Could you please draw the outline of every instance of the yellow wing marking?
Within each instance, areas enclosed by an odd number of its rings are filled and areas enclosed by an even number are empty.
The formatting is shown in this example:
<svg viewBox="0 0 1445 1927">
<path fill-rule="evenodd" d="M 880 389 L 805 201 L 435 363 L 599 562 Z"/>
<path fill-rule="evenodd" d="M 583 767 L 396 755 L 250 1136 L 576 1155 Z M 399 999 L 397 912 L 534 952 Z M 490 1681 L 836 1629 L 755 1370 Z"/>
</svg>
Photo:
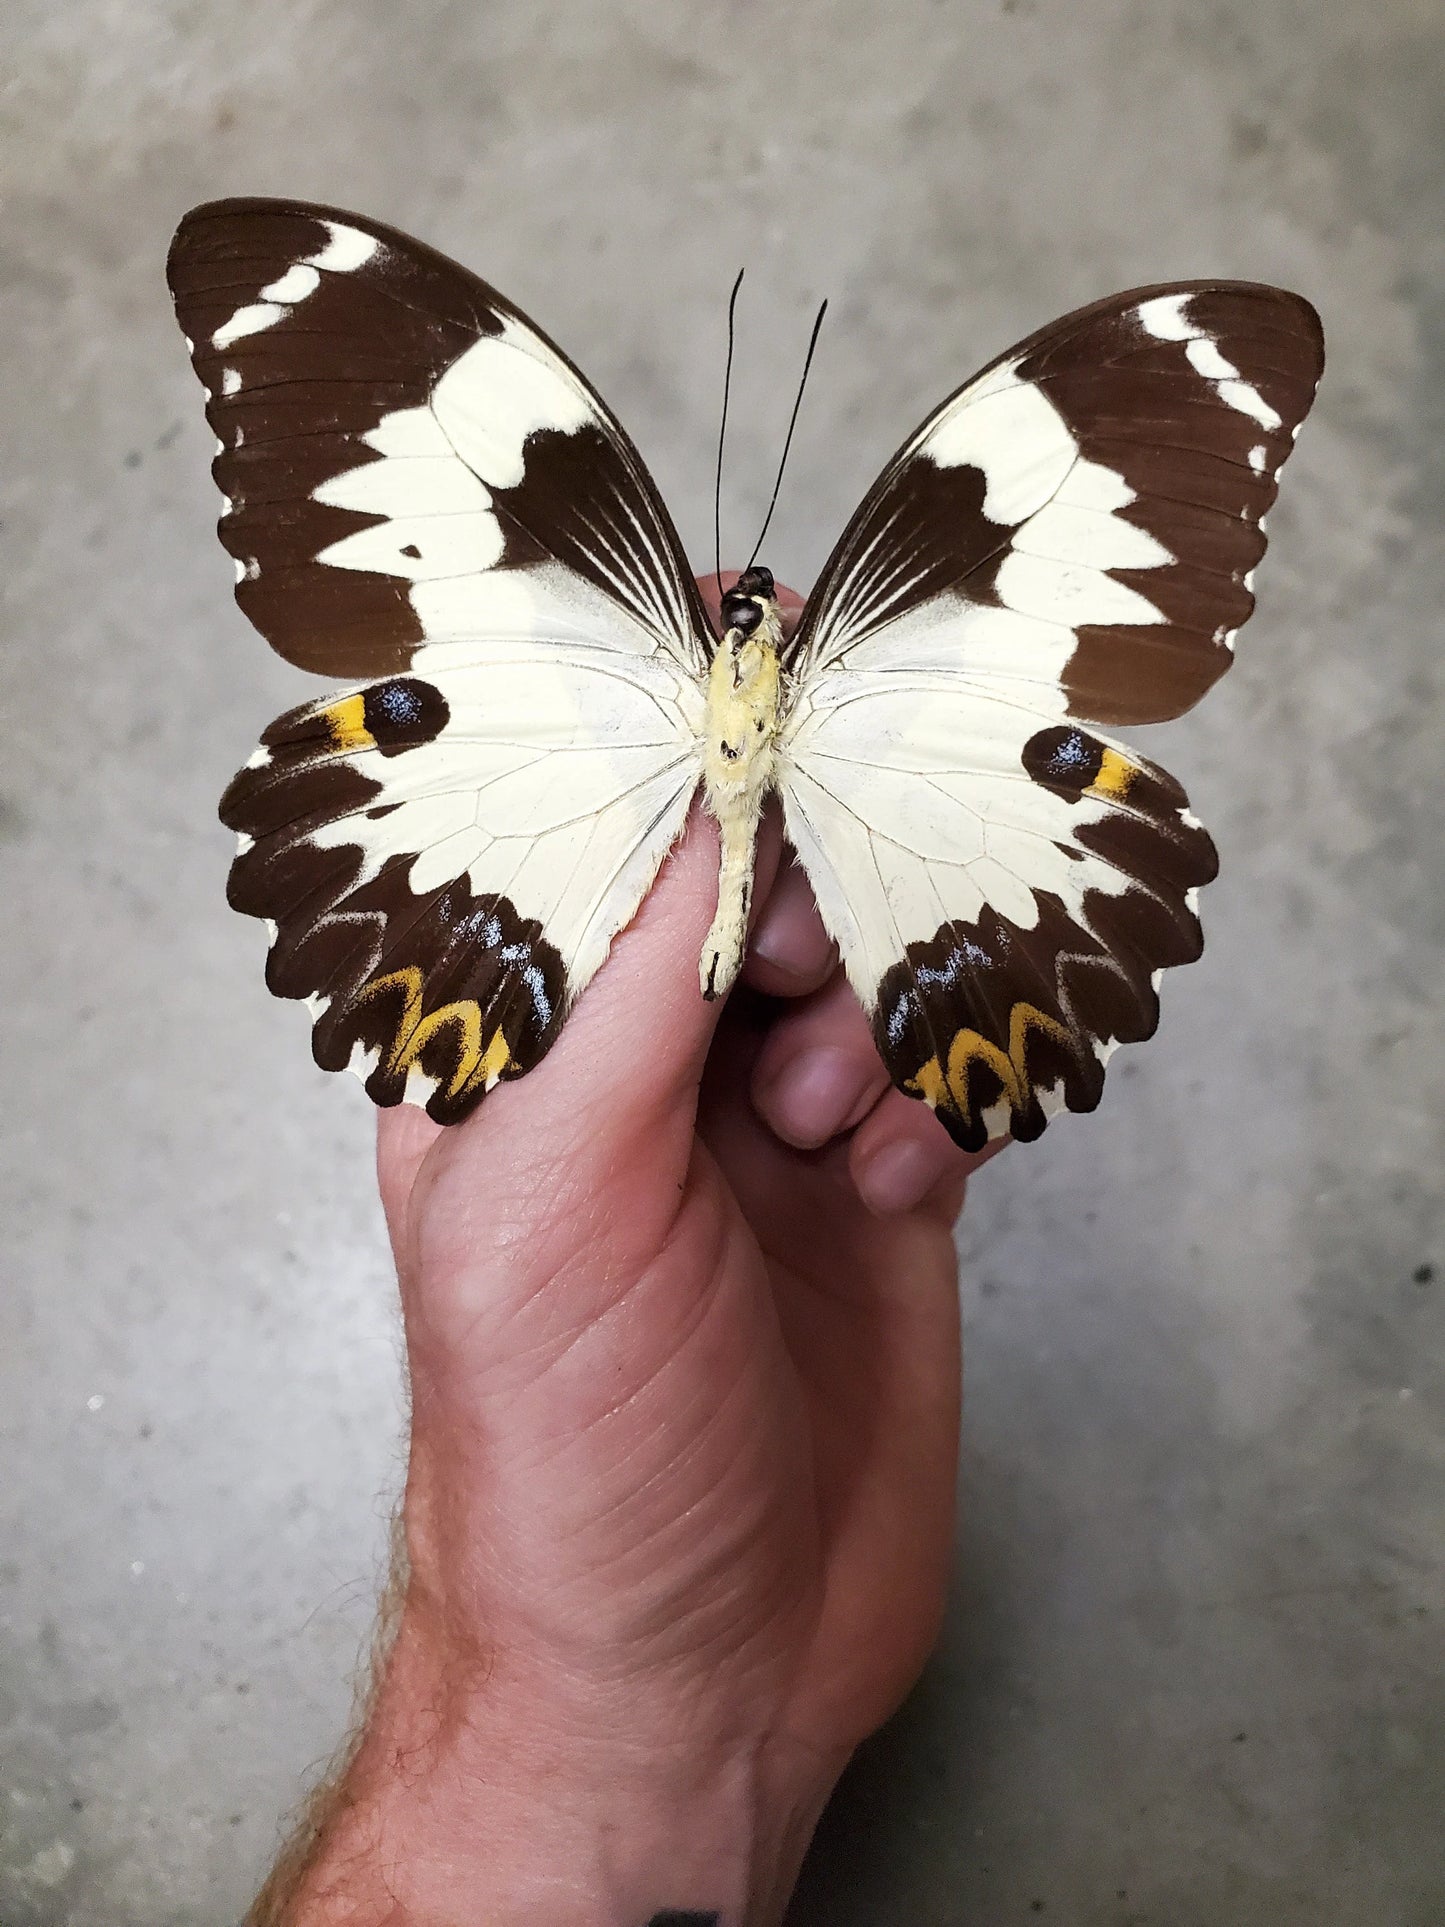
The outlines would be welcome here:
<svg viewBox="0 0 1445 1927">
<path fill-rule="evenodd" d="M 374 738 L 365 725 L 364 694 L 356 693 L 337 702 L 322 713 L 332 739 L 332 746 L 335 752 L 344 753 L 376 746 Z"/>
<path fill-rule="evenodd" d="M 958 1030 L 951 1043 L 946 1074 L 935 1055 L 925 1062 L 913 1078 L 906 1080 L 904 1088 L 922 1097 L 934 1109 L 952 1109 L 972 1123 L 968 1089 L 968 1068 L 973 1061 L 983 1062 L 997 1075 L 1012 1109 L 1021 1112 L 1031 1091 L 1025 1055 L 1030 1030 L 1036 1029 L 1068 1046 L 1073 1040 L 1065 1025 L 1029 1003 L 1017 1002 L 1011 1008 L 1009 1046 L 1007 1051 L 970 1027 Z"/>
<path fill-rule="evenodd" d="M 423 979 L 421 970 L 413 964 L 370 981 L 355 999 L 359 1004 L 395 987 L 402 987 L 405 1001 L 401 1020 L 386 1059 L 386 1069 L 393 1074 L 409 1072 L 436 1033 L 452 1024 L 460 1027 L 457 1063 L 444 1089 L 446 1097 L 455 1099 L 481 1083 L 486 1090 L 492 1087 L 511 1061 L 510 1047 L 499 1025 L 484 1049 L 481 1038 L 481 1010 L 473 999 L 458 1000 L 422 1015 Z"/>
<path fill-rule="evenodd" d="M 1138 772 L 1137 767 L 1117 751 L 1106 747 L 1103 751 L 1099 771 L 1090 787 L 1092 791 L 1116 799 L 1123 799 Z"/>
<path fill-rule="evenodd" d="M 945 1073 L 941 1067 L 938 1058 L 934 1055 L 921 1067 L 915 1078 L 908 1080 L 905 1088 L 920 1094 L 932 1109 L 945 1108 L 954 1108 Z"/>
</svg>

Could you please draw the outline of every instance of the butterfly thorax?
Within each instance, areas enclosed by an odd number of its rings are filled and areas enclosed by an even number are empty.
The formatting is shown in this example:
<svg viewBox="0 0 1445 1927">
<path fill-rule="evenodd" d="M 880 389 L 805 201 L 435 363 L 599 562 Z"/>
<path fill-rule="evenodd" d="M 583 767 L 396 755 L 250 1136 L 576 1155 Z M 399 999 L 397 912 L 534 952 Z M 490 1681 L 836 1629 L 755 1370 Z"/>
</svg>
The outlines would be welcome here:
<svg viewBox="0 0 1445 1927">
<path fill-rule="evenodd" d="M 783 640 L 781 613 L 768 571 L 750 568 L 721 601 L 725 630 L 710 667 L 704 729 L 704 790 L 707 807 L 719 825 L 721 845 L 717 912 L 698 967 L 704 997 L 718 997 L 730 987 L 740 967 L 750 909 L 756 832 L 764 798 L 773 784 L 776 740 L 782 712 L 783 683 L 780 656 Z"/>
</svg>

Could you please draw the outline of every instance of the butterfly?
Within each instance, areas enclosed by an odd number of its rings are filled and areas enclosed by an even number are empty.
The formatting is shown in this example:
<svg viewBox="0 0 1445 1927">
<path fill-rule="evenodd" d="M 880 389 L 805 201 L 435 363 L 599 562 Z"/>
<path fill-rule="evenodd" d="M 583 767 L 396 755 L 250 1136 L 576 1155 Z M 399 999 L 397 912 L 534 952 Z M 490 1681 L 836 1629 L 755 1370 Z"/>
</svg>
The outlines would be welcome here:
<svg viewBox="0 0 1445 1927">
<path fill-rule="evenodd" d="M 1199 281 L 1135 289 L 1083 307 L 1019 343 L 942 404 L 890 460 L 843 533 L 790 635 L 768 569 L 750 566 L 721 596 L 721 634 L 708 617 L 668 512 L 626 432 L 574 365 L 502 295 L 402 232 L 331 207 L 229 199 L 187 214 L 169 252 L 168 281 L 207 403 L 239 606 L 282 658 L 345 684 L 280 716 L 223 796 L 221 819 L 239 835 L 228 900 L 269 927 L 268 987 L 310 1007 L 317 1064 L 358 1070 L 379 1106 L 411 1100 L 448 1125 L 537 1063 L 652 883 L 700 788 L 721 832 L 718 912 L 699 964 L 700 995 L 723 994 L 743 956 L 758 814 L 771 793 L 896 1087 L 930 1106 L 960 1147 L 1039 1136 L 1054 1113 L 1095 1108 L 1111 1051 L 1156 1029 L 1161 972 L 1201 953 L 1196 892 L 1216 874 L 1215 850 L 1176 780 L 1110 732 L 1187 711 L 1232 662 L 1280 473 L 1323 371 L 1322 329 L 1304 298 L 1266 285 Z"/>
</svg>

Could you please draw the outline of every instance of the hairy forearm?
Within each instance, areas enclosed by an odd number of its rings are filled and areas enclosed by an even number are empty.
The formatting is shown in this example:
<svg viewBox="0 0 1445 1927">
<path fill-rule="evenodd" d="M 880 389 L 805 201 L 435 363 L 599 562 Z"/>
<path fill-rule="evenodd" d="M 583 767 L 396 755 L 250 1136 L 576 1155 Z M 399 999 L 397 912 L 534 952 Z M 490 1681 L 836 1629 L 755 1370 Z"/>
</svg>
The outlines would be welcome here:
<svg viewBox="0 0 1445 1927">
<path fill-rule="evenodd" d="M 780 1758 L 775 1748 L 719 1746 L 687 1731 L 684 1714 L 648 1748 L 634 1730 L 624 1742 L 604 1710 L 591 1730 L 578 1720 L 576 1696 L 568 1693 L 565 1717 L 547 1694 L 529 1703 L 480 1653 L 462 1655 L 425 1609 L 404 1611 L 362 1732 L 344 1771 L 314 1804 L 303 1835 L 285 1855 L 248 1916 L 247 1927 L 516 1927 L 648 1927 L 654 1920 L 721 1927 L 768 1927 L 781 1920 L 806 1847 L 839 1765 Z"/>
</svg>

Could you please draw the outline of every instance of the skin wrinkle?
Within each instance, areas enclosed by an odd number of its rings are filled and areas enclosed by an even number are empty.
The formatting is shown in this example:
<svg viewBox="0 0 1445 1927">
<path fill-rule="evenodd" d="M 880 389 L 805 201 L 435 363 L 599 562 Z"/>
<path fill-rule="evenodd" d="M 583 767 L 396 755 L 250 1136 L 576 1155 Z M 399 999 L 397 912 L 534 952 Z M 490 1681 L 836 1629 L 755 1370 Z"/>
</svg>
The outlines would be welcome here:
<svg viewBox="0 0 1445 1927">
<path fill-rule="evenodd" d="M 549 1332 L 519 1349 L 509 1344 L 509 1328 L 532 1314 L 544 1294 L 564 1303 L 567 1273 L 580 1267 L 595 1279 L 595 1268 L 588 1269 L 586 1247 L 581 1244 L 575 1257 L 557 1271 L 540 1274 L 524 1298 L 511 1308 L 507 1320 L 489 1332 L 493 1345 L 507 1345 L 507 1358 L 528 1387 L 536 1382 L 536 1371 L 527 1367 L 540 1363 L 544 1370 L 556 1370 L 573 1346 L 619 1308 L 636 1285 L 630 1283 L 602 1310 L 559 1333 Z M 462 1337 L 474 1337 L 487 1316 L 486 1295 L 478 1292 L 478 1307 Z M 486 1397 L 508 1397 L 501 1387 Z M 626 1277 L 626 1268 L 617 1264 L 617 1275 Z"/>
<path fill-rule="evenodd" d="M 591 1302 L 587 1316 L 557 1332 L 550 1332 L 524 1349 L 508 1346 L 509 1363 L 525 1368 L 519 1375 L 530 1389 L 542 1373 L 560 1368 L 577 1345 L 603 1333 L 607 1322 L 626 1315 L 632 1297 L 656 1295 L 665 1274 L 675 1266 L 671 1249 L 675 1227 L 663 1234 L 655 1264 L 638 1275 L 624 1258 L 615 1259 L 607 1269 L 626 1281 L 621 1292 Z M 544 1291 L 564 1304 L 568 1274 L 581 1269 L 590 1280 L 597 1281 L 595 1249 L 608 1243 L 607 1236 L 591 1228 L 575 1238 L 571 1258 L 539 1279 L 510 1315 L 514 1320 L 531 1312 Z M 724 1253 L 721 1247 L 707 1283 L 702 1286 L 695 1305 L 688 1310 L 681 1332 L 655 1370 L 658 1374 L 673 1365 L 676 1352 L 686 1346 L 706 1321 L 716 1303 L 718 1278 L 723 1268 Z M 643 1396 L 651 1382 L 651 1373 L 622 1404 L 588 1416 L 588 1430 Z M 502 1391 L 483 1395 L 505 1400 L 508 1394 Z M 505 1326 L 491 1335 L 493 1342 L 505 1335 Z M 479 1320 L 486 1314 L 479 1308 L 475 1318 Z M 654 1240 L 649 1237 L 641 1241 L 650 1246 Z"/>
<path fill-rule="evenodd" d="M 709 1660 L 735 1647 L 736 1606 L 741 1603 L 756 1611 L 758 1603 L 740 1580 L 729 1589 L 725 1586 L 706 1602 L 689 1603 L 680 1590 L 657 1590 L 649 1598 L 630 1598 L 626 1617 L 632 1630 L 626 1640 L 610 1636 L 606 1621 L 590 1616 L 575 1632 L 578 1650 L 589 1655 L 589 1668 L 595 1676 L 597 1669 L 590 1652 L 598 1642 L 615 1651 L 614 1676 L 620 1685 L 631 1681 L 644 1654 L 650 1669 L 666 1680 L 670 1675 L 683 1682 L 691 1676 L 700 1699 L 712 1697 L 700 1684 L 709 1669 Z M 709 1580 L 732 1574 L 770 1529 L 768 1521 L 758 1521 L 744 1534 L 719 1540 L 710 1554 L 706 1548 L 690 1548 L 690 1574 L 694 1579 Z M 822 1606 L 806 1611 L 806 1601 L 789 1601 L 793 1612 L 803 1619 L 818 1617 Z M 661 1528 L 655 1536 L 662 1554 L 669 1550 Z M 761 1659 L 753 1670 L 761 1675 L 772 1670 Z M 609 1570 L 604 1560 L 594 1568 L 601 1575 Z M 699 1633 L 698 1625 L 712 1624 L 712 1631 Z M 556 1638 L 555 1624 L 548 1622 L 550 1637 Z"/>
<path fill-rule="evenodd" d="M 655 1296 L 661 1281 L 648 1273 L 636 1277 L 594 1317 L 586 1319 L 557 1338 L 550 1336 L 527 1352 L 513 1354 L 518 1364 L 545 1355 L 544 1371 L 559 1369 L 578 1345 L 593 1336 L 605 1336 L 604 1323 L 627 1314 L 630 1299 L 638 1295 Z M 697 1308 L 691 1312 L 679 1338 L 674 1340 L 673 1349 L 616 1403 L 589 1414 L 584 1425 L 561 1434 L 561 1443 L 569 1446 L 633 1408 L 652 1388 L 657 1378 L 673 1364 L 676 1351 L 686 1346 L 708 1314 L 711 1293 L 705 1288 Z M 527 1390 L 533 1389 L 540 1374 L 528 1371 L 523 1379 Z M 636 1500 L 646 1491 L 645 1485 L 627 1494 L 627 1501 Z M 714 1280 L 721 1271 L 721 1263 L 713 1271 Z M 627 1267 L 612 1267 L 625 1272 Z"/>
<path fill-rule="evenodd" d="M 658 1627 L 666 1625 L 672 1633 L 671 1643 L 685 1656 L 689 1649 L 690 1616 L 665 1596 L 660 1596 L 643 1616 L 634 1636 L 639 1643 L 655 1636 Z M 767 1529 L 767 1522 L 759 1519 L 741 1542 L 731 1536 L 719 1544 L 712 1558 L 718 1571 L 735 1570 L 748 1538 Z M 643 1543 L 643 1549 L 686 1523 L 663 1520 Z M 628 1508 L 646 1509 L 640 1504 L 649 1489 L 645 1487 L 628 1492 L 625 1502 Z M 596 1423 L 595 1415 L 567 1444 L 575 1446 Z M 671 1350 L 659 1370 L 678 1369 L 678 1355 Z M 593 1622 L 582 1634 L 582 1643 L 597 1636 L 599 1628 Z M 714 1429 L 724 1421 L 719 1409 L 710 1416 L 708 1430 Z M 693 1453 L 705 1450 L 706 1441 L 701 1437 L 694 1441 Z M 699 1651 L 699 1639 L 691 1635 L 691 1651 Z M 629 1545 L 628 1557 L 635 1560 L 637 1548 Z M 619 1666 L 626 1662 L 625 1647 L 619 1657 Z M 629 1616 L 635 1616 L 636 1606 L 630 1609 Z M 694 1319 L 695 1330 L 700 1321 Z"/>
<path fill-rule="evenodd" d="M 678 1370 L 689 1347 L 702 1342 L 707 1323 L 717 1316 L 725 1253 L 720 1252 L 719 1259 L 670 1342 L 666 1353 L 631 1390 L 620 1404 L 589 1414 L 585 1424 L 560 1442 L 570 1448 L 645 1398 L 665 1373 Z M 677 1456 L 668 1470 L 669 1474 L 686 1467 L 690 1457 L 704 1456 L 713 1432 L 726 1427 L 728 1399 L 737 1395 L 734 1387 L 725 1387 L 719 1396 L 710 1401 L 706 1421 L 685 1451 Z M 588 1518 L 606 1518 L 625 1509 L 645 1510 L 655 1487 L 663 1481 L 661 1467 L 649 1479 L 618 1496 L 612 1507 Z M 651 1293 L 660 1281 L 651 1272 L 640 1275 L 630 1290 L 611 1302 L 594 1322 L 599 1327 L 604 1320 L 624 1312 L 630 1293 Z M 592 1323 L 579 1328 L 549 1364 L 555 1367 L 573 1346 L 592 1333 Z M 668 1269 L 669 1251 L 664 1245 L 655 1271 Z M 731 1549 L 723 1557 L 733 1557 Z"/>
</svg>

